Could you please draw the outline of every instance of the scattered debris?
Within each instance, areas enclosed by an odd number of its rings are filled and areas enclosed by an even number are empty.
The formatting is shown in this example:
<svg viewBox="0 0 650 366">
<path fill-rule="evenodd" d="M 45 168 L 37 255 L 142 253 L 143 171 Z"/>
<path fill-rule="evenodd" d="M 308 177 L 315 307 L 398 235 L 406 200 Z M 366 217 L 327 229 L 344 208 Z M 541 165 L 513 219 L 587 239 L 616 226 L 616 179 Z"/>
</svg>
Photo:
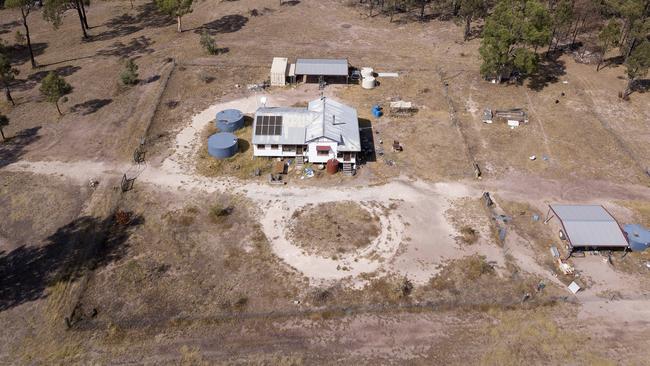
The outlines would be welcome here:
<svg viewBox="0 0 650 366">
<path fill-rule="evenodd" d="M 490 108 L 486 108 L 483 112 L 483 120 L 482 118 L 483 123 L 487 123 L 489 124 L 493 123 L 493 114 L 491 109 Z"/>
<path fill-rule="evenodd" d="M 574 280 L 568 287 L 569 291 L 570 291 L 574 294 L 577 294 L 581 289 L 581 288 Z"/>
<path fill-rule="evenodd" d="M 390 114 L 396 116 L 403 116 L 412 115 L 417 113 L 418 109 L 413 106 L 412 102 L 408 102 L 400 100 L 396 101 L 390 102 L 389 109 L 390 107 Z"/>
<path fill-rule="evenodd" d="M 536 155 L 532 155 L 528 158 L 532 161 L 536 160 Z"/>
<path fill-rule="evenodd" d="M 481 179 L 481 177 L 482 173 L 478 164 L 476 163 L 474 163 L 473 166 L 474 166 L 474 170 L 475 178 L 477 179 Z"/>
<path fill-rule="evenodd" d="M 114 215 L 116 223 L 123 226 L 128 225 L 131 219 L 131 212 L 127 212 L 122 210 L 117 210 Z"/>
<path fill-rule="evenodd" d="M 282 185 L 286 184 L 286 181 L 284 180 L 284 176 L 280 174 L 269 174 L 269 183 L 273 185 Z"/>
<path fill-rule="evenodd" d="M 376 76 L 381 77 L 388 77 L 395 78 L 399 77 L 399 74 L 394 72 L 381 72 L 376 74 L 378 75 Z"/>
<path fill-rule="evenodd" d="M 556 246 L 551 246 L 550 249 L 550 251 L 552 255 L 554 258 L 558 258 L 560 257 L 560 253 Z"/>
<path fill-rule="evenodd" d="M 560 258 L 557 258 L 558 264 L 558 266 L 561 272 L 566 275 L 571 275 L 575 272 L 574 267 L 567 263 L 562 261 Z"/>
<path fill-rule="evenodd" d="M 483 199 L 485 203 L 486 207 L 491 207 L 494 203 L 490 196 L 489 192 L 484 192 L 482 196 Z"/>
<path fill-rule="evenodd" d="M 399 141 L 395 140 L 394 141 L 392 145 L 392 148 L 394 152 L 399 152 L 403 151 L 403 147 L 400 143 Z"/>
<path fill-rule="evenodd" d="M 382 107 L 378 105 L 374 105 L 372 109 L 372 112 L 373 116 L 378 118 L 382 116 L 383 114 Z"/>
</svg>

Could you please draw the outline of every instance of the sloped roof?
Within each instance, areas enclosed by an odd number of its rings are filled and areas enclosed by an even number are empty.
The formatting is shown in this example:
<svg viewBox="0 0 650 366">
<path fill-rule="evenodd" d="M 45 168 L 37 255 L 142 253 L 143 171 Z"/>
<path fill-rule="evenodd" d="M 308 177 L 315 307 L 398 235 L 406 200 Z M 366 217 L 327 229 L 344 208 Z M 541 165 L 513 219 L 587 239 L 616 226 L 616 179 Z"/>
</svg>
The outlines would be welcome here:
<svg viewBox="0 0 650 366">
<path fill-rule="evenodd" d="M 296 75 L 313 75 L 336 76 L 348 76 L 348 63 L 346 59 L 297 59 L 295 71 Z"/>
<path fill-rule="evenodd" d="M 271 68 L 271 73 L 277 73 L 286 74 L 287 70 L 287 66 L 288 60 L 287 58 L 278 57 L 274 57 L 273 60 Z"/>
<path fill-rule="evenodd" d="M 600 205 L 550 205 L 551 209 L 560 220 L 569 241 L 573 247 L 627 247 L 628 243 L 621 229 L 615 219 Z"/>
<path fill-rule="evenodd" d="M 318 114 L 318 118 L 309 125 L 306 129 L 306 141 L 312 141 L 323 137 L 339 143 L 338 151 L 360 151 L 360 140 L 357 113 L 355 109 L 334 100 L 326 98 L 320 98 L 309 103 L 308 109 L 313 112 Z"/>
<path fill-rule="evenodd" d="M 258 108 L 254 121 L 252 144 L 305 144 L 311 141 L 325 138 L 338 143 L 338 151 L 361 151 L 357 113 L 355 109 L 332 99 L 323 97 L 310 102 L 307 108 L 267 107 Z M 254 135 L 258 116 L 282 116 L 282 130 L 280 135 Z"/>
</svg>

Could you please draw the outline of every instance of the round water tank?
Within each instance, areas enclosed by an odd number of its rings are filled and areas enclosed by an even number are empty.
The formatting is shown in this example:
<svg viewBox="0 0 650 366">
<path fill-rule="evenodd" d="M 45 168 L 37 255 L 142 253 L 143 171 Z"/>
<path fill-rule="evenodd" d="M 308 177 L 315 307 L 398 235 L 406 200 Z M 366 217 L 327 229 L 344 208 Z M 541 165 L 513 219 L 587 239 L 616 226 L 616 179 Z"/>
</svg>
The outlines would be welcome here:
<svg viewBox="0 0 650 366">
<path fill-rule="evenodd" d="M 233 134 L 228 132 L 221 132 L 213 135 L 209 137 L 208 142 L 208 151 L 210 155 L 216 158 L 221 159 L 228 158 L 234 156 L 238 151 L 238 141 L 237 137 Z"/>
<path fill-rule="evenodd" d="M 371 89 L 375 88 L 376 84 L 375 78 L 371 76 L 367 77 L 364 77 L 362 80 L 362 88 L 367 89 Z"/>
<path fill-rule="evenodd" d="M 239 110 L 235 109 L 227 109 L 217 113 L 216 118 L 216 125 L 219 130 L 223 132 L 232 132 L 238 130 L 244 126 L 244 117 L 243 113 Z"/>
<path fill-rule="evenodd" d="M 373 68 L 369 67 L 363 67 L 360 72 L 362 77 L 364 78 L 364 79 L 368 77 L 372 77 L 374 72 Z"/>
<path fill-rule="evenodd" d="M 328 174 L 334 174 L 338 172 L 338 167 L 339 163 L 337 159 L 332 158 L 327 161 L 327 168 L 326 170 Z"/>
</svg>

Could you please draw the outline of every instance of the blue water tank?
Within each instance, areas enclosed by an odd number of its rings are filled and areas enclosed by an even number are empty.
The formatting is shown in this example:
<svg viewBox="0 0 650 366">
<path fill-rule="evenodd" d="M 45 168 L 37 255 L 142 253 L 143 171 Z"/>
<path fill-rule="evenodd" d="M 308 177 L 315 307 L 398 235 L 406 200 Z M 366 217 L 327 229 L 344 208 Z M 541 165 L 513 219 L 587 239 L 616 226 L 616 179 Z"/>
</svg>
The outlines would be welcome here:
<svg viewBox="0 0 650 366">
<path fill-rule="evenodd" d="M 208 151 L 210 155 L 218 159 L 223 159 L 231 157 L 235 155 L 238 151 L 238 141 L 237 137 L 233 134 L 228 132 L 221 132 L 213 135 L 209 137 L 208 142 Z"/>
<path fill-rule="evenodd" d="M 222 132 L 233 132 L 244 127 L 244 114 L 240 110 L 234 109 L 227 109 L 217 113 L 216 118 L 216 127 Z"/>
<path fill-rule="evenodd" d="M 650 248 L 650 230 L 647 229 L 640 225 L 634 224 L 629 224 L 624 226 L 624 230 L 627 235 L 629 246 L 632 251 L 643 251 Z"/>
</svg>

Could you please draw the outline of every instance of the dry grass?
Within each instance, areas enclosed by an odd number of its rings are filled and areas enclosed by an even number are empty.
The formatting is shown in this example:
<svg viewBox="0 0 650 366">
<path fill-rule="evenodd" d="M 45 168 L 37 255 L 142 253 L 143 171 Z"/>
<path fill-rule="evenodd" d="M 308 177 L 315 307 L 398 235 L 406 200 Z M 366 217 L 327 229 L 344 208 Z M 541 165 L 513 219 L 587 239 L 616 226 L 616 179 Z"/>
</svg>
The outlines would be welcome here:
<svg viewBox="0 0 650 366">
<path fill-rule="evenodd" d="M 290 229 L 290 236 L 293 242 L 310 253 L 328 256 L 332 256 L 357 250 L 370 244 L 380 233 L 379 218 L 355 202 L 349 201 L 322 203 L 314 206 L 310 205 L 294 212 Z"/>
<path fill-rule="evenodd" d="M 199 174 L 210 177 L 223 176 L 234 176 L 241 179 L 263 179 L 271 171 L 273 160 L 268 158 L 258 157 L 253 157 L 253 148 L 250 142 L 252 130 L 252 126 L 250 124 L 234 133 L 238 137 L 239 151 L 235 156 L 225 159 L 217 159 L 209 155 L 207 145 L 207 138 L 219 130 L 211 122 L 202 133 L 201 138 L 202 144 L 198 156 L 198 160 L 196 164 L 197 170 Z M 259 169 L 261 177 L 256 177 L 254 173 Z"/>
<path fill-rule="evenodd" d="M 590 340 L 587 335 L 562 327 L 554 319 L 552 310 L 541 308 L 530 311 L 491 311 L 490 313 L 495 319 L 495 324 L 484 326 L 480 333 L 487 333 L 486 341 L 488 342 L 485 353 L 480 360 L 480 365 L 520 365 L 530 363 L 531 359 L 537 364 L 562 364 L 570 360 L 582 360 L 576 364 L 605 365 L 612 365 L 617 364 L 602 357 L 602 353 L 596 349 L 583 347 Z"/>
</svg>

